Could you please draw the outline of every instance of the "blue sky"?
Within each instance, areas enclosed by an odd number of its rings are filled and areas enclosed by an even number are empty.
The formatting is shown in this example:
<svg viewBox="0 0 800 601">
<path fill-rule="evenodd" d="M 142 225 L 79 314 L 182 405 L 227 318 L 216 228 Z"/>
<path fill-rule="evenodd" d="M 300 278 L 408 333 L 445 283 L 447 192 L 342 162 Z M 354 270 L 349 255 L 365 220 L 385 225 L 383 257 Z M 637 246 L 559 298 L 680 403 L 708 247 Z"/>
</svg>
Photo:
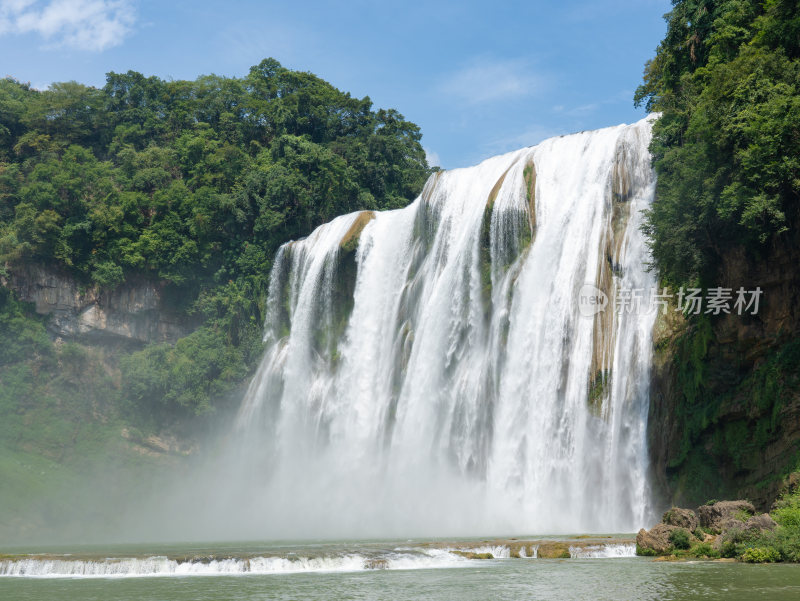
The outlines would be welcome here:
<svg viewBox="0 0 800 601">
<path fill-rule="evenodd" d="M 662 15 L 670 9 L 670 0 L 577 0 L 478 3 L 466 0 L 431 0 L 427 2 L 326 1 L 80 0 L 0 0 L 0 77 L 8 75 L 43 89 L 54 81 L 74 80 L 101 87 L 106 72 L 134 70 L 168 79 L 192 79 L 203 73 L 240 77 L 263 58 L 272 56 L 288 67 L 312 72 L 359 98 L 368 94 L 376 106 L 395 108 L 422 128 L 424 146 L 432 159 L 448 169 L 473 164 L 489 156 L 534 144 L 549 136 L 638 120 L 645 112 L 632 106 L 632 94 L 640 81 L 644 62 L 651 57 L 666 28 Z"/>
</svg>

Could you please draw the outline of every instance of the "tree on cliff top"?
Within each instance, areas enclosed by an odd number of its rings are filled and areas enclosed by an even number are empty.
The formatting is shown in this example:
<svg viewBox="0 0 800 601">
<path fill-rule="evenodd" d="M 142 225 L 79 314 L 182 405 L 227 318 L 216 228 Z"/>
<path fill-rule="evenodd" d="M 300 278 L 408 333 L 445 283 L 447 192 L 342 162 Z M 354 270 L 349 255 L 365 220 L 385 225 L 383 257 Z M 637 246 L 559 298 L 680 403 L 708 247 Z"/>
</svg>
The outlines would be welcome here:
<svg viewBox="0 0 800 601">
<path fill-rule="evenodd" d="M 139 399 L 171 399 L 195 409 L 208 407 L 208 396 L 221 388 L 220 381 L 242 379 L 245 366 L 258 355 L 263 301 L 273 255 L 280 244 L 309 234 L 313 228 L 340 214 L 362 209 L 390 209 L 407 205 L 420 191 L 429 174 L 419 128 L 393 109 L 373 109 L 370 98 L 354 98 L 312 74 L 285 69 L 275 59 L 265 59 L 241 79 L 209 75 L 190 81 L 168 81 L 134 72 L 108 74 L 105 87 L 98 89 L 74 82 L 56 83 L 43 92 L 9 78 L 0 80 L 0 263 L 36 261 L 59 267 L 83 282 L 110 289 L 135 276 L 161 280 L 174 311 L 204 319 L 203 329 L 176 347 L 151 349 L 129 359 L 130 390 Z M 168 370 L 145 382 L 138 361 Z M 171 378 L 176 369 L 193 378 Z M 154 352 L 170 359 L 153 363 Z"/>
<path fill-rule="evenodd" d="M 636 92 L 635 103 L 662 114 L 654 128 L 652 151 L 658 177 L 656 199 L 647 223 L 655 261 L 663 277 L 675 284 L 713 281 L 722 254 L 742 244 L 751 253 L 761 253 L 766 245 L 796 228 L 800 203 L 800 8 L 797 0 L 673 0 L 673 10 L 665 16 L 669 28 L 653 59 L 646 64 L 643 83 Z"/>
</svg>

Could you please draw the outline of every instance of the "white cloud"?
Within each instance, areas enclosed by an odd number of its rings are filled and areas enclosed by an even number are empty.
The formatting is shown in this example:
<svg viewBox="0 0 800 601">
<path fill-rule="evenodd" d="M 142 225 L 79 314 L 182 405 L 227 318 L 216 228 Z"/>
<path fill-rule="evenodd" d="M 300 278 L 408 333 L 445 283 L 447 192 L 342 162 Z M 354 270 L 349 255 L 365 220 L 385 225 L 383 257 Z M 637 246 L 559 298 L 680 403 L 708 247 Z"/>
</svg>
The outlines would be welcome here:
<svg viewBox="0 0 800 601">
<path fill-rule="evenodd" d="M 548 138 L 561 135 L 565 132 L 546 127 L 534 125 L 527 129 L 509 134 L 503 137 L 492 140 L 484 145 L 486 156 L 491 156 L 535 145 Z"/>
<path fill-rule="evenodd" d="M 576 117 L 584 116 L 592 113 L 596 111 L 600 106 L 596 103 L 591 103 L 589 104 L 581 105 L 565 111 L 565 114 Z"/>
<path fill-rule="evenodd" d="M 131 31 L 135 18 L 135 13 L 130 0 L 0 0 L 0 35 L 35 33 L 56 46 L 67 46 L 83 50 L 100 51 L 120 44 Z"/>
<path fill-rule="evenodd" d="M 541 78 L 531 73 L 525 62 L 517 60 L 494 60 L 478 59 L 447 77 L 438 88 L 439 92 L 470 104 L 480 104 L 531 95 L 542 83 Z"/>
<path fill-rule="evenodd" d="M 428 148 L 424 148 L 426 158 L 428 165 L 432 167 L 437 166 L 441 166 L 441 162 L 438 153 L 435 152 Z"/>
<path fill-rule="evenodd" d="M 308 53 L 319 51 L 319 37 L 303 26 L 282 22 L 254 22 L 244 23 L 237 21 L 235 24 L 220 30 L 216 35 L 216 53 L 225 55 L 233 63 L 240 65 L 254 65 L 266 57 L 275 57 L 287 66 L 294 64 L 302 65 L 307 62 Z"/>
<path fill-rule="evenodd" d="M 622 90 L 611 96 L 592 103 L 582 105 L 568 108 L 563 105 L 556 105 L 551 108 L 553 112 L 576 118 L 584 117 L 594 113 L 603 106 L 608 105 L 612 105 L 622 103 L 629 103 L 633 96 L 633 92 L 629 90 Z"/>
</svg>

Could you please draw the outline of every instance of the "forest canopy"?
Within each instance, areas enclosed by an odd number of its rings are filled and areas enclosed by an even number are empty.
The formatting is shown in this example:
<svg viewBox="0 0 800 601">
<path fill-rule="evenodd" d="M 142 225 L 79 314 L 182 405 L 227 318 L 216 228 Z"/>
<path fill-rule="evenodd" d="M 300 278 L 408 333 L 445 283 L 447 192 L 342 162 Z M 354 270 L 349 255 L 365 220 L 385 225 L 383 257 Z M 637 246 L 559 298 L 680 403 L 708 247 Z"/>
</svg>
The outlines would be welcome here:
<svg viewBox="0 0 800 601">
<path fill-rule="evenodd" d="M 0 80 L 0 265 L 37 262 L 62 269 L 83 283 L 109 290 L 134 277 L 159 280 L 172 309 L 204 325 L 176 346 L 161 345 L 148 348 L 122 361 L 129 393 L 139 401 L 157 398 L 202 411 L 224 382 L 239 380 L 260 351 L 261 312 L 272 257 L 280 244 L 309 234 L 314 227 L 340 214 L 362 209 L 391 209 L 407 205 L 420 191 L 429 173 L 418 127 L 394 110 L 374 109 L 369 98 L 356 99 L 310 73 L 288 70 L 273 59 L 265 59 L 241 79 L 209 75 L 190 81 L 168 81 L 134 72 L 107 74 L 106 85 L 99 89 L 74 82 L 56 83 L 43 92 L 10 78 Z"/>
<path fill-rule="evenodd" d="M 800 203 L 800 6 L 797 0 L 673 0 L 673 10 L 666 15 L 667 33 L 646 69 L 634 101 L 662 114 L 654 125 L 651 149 L 657 177 L 655 198 L 644 228 L 651 238 L 654 266 L 664 284 L 673 287 L 763 287 L 764 299 L 760 313 L 745 321 L 729 320 L 727 315 L 691 314 L 661 351 L 670 356 L 671 382 L 656 397 L 668 424 L 659 423 L 674 439 L 663 447 L 665 474 L 675 492 L 695 501 L 729 488 L 742 495 L 774 489 L 777 480 L 800 467 L 791 432 L 791 407 L 796 407 L 800 382 L 800 360 L 796 316 L 779 309 L 782 302 L 795 303 L 791 291 L 796 289 Z M 786 445 L 777 458 L 768 449 L 778 442 Z M 770 461 L 767 472 L 752 467 Z"/>
<path fill-rule="evenodd" d="M 800 203 L 800 7 L 797 0 L 673 0 L 673 10 L 665 16 L 669 28 L 653 59 L 646 65 L 643 84 L 636 90 L 635 103 L 662 114 L 655 126 L 651 149 L 658 178 L 656 198 L 646 229 L 652 238 L 654 259 L 662 277 L 674 284 L 694 283 L 711 284 L 722 257 L 733 248 L 743 247 L 752 254 L 758 254 L 796 228 Z"/>
</svg>

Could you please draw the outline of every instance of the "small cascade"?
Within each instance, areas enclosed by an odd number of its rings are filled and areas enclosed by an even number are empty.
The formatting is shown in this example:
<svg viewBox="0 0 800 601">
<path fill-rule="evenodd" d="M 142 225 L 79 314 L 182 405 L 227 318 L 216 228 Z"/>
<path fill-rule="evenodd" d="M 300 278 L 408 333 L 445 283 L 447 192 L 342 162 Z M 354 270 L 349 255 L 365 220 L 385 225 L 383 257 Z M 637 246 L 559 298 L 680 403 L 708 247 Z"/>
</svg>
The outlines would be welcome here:
<svg viewBox="0 0 800 601">
<path fill-rule="evenodd" d="M 106 578 L 271 575 L 330 572 L 354 572 L 376 570 L 406 570 L 468 567 L 476 561 L 538 559 L 538 544 L 516 542 L 505 544 L 472 544 L 463 542 L 453 546 L 439 546 L 435 543 L 409 547 L 390 547 L 368 543 L 355 548 L 343 546 L 326 550 L 321 554 L 319 549 L 299 547 L 297 551 L 267 554 L 216 555 L 172 557 L 165 555 L 155 555 L 132 557 L 76 557 L 69 555 L 55 555 L 17 556 L 0 560 L 0 577 L 47 578 Z M 569 545 L 569 557 L 582 559 L 635 557 L 634 543 L 614 544 Z"/>
</svg>

